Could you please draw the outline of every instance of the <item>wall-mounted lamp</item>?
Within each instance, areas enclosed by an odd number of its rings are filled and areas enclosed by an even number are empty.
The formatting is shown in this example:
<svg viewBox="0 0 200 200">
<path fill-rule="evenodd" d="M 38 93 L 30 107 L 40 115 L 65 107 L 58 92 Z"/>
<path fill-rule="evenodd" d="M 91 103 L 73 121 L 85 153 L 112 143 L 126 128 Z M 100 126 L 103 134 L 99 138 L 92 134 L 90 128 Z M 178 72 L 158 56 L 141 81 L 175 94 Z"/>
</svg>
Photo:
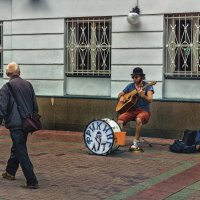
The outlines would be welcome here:
<svg viewBox="0 0 200 200">
<path fill-rule="evenodd" d="M 138 7 L 138 0 L 137 0 L 137 4 L 128 15 L 127 18 L 128 23 L 132 25 L 136 24 L 139 22 L 140 14 L 139 16 L 140 12 L 140 9 Z"/>
</svg>

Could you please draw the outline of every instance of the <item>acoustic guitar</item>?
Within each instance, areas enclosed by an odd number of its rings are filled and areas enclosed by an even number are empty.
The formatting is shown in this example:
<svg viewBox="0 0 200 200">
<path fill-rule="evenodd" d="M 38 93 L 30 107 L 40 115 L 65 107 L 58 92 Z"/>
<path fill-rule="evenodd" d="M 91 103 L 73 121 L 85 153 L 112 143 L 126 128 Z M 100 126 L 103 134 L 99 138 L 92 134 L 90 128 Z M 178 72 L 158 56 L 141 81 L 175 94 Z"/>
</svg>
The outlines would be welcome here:
<svg viewBox="0 0 200 200">
<path fill-rule="evenodd" d="M 120 101 L 120 97 L 117 103 L 116 110 L 119 114 L 121 114 L 128 111 L 129 110 L 137 103 L 138 97 L 138 92 L 135 88 L 134 90 L 130 92 L 125 94 L 123 97 L 124 97 L 124 101 Z M 156 84 L 158 82 L 154 81 L 153 82 L 149 82 L 140 89 L 144 90 L 148 86 L 152 86 Z"/>
</svg>

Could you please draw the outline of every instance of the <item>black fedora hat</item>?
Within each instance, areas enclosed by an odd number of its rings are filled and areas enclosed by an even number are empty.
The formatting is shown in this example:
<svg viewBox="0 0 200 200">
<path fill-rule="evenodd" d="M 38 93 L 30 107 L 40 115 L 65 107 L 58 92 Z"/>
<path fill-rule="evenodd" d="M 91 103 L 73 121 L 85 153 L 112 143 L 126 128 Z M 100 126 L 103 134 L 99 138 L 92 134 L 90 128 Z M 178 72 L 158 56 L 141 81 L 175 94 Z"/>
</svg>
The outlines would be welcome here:
<svg viewBox="0 0 200 200">
<path fill-rule="evenodd" d="M 143 69 L 139 67 L 135 67 L 137 68 L 134 68 L 132 73 L 131 76 L 139 75 L 144 76 L 146 75 L 143 73 Z"/>
</svg>

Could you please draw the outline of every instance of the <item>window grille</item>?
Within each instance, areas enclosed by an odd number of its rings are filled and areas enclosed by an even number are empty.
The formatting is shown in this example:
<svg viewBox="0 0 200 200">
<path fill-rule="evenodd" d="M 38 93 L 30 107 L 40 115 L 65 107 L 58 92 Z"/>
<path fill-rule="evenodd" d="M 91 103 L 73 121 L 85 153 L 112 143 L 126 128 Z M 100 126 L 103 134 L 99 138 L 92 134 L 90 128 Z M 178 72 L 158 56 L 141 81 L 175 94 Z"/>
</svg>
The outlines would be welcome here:
<svg viewBox="0 0 200 200">
<path fill-rule="evenodd" d="M 3 24 L 4 23 L 0 22 L 0 77 L 4 76 L 3 75 Z"/>
<path fill-rule="evenodd" d="M 66 74 L 69 76 L 110 76 L 111 72 L 111 18 L 75 18 L 71 19 L 66 19 L 66 27 L 67 31 L 66 38 L 66 62 L 67 68 Z"/>
<path fill-rule="evenodd" d="M 165 16 L 166 30 L 166 67 L 166 71 L 165 73 L 166 77 L 195 78 L 200 78 L 200 67 L 199 63 L 200 59 L 200 14 L 180 14 L 178 15 L 169 15 Z"/>
</svg>

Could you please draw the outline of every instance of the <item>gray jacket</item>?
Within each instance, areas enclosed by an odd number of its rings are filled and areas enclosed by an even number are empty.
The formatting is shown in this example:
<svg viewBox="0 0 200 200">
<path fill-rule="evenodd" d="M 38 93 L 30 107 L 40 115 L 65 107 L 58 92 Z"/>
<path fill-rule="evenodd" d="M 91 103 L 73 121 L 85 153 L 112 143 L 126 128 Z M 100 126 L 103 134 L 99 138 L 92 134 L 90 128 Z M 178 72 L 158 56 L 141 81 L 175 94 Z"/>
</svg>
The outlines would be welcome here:
<svg viewBox="0 0 200 200">
<path fill-rule="evenodd" d="M 19 109 L 21 112 L 24 116 L 24 117 L 30 113 L 37 112 L 38 114 L 38 105 L 36 99 L 35 93 L 31 83 L 17 76 L 14 76 L 10 81 L 11 86 L 16 97 L 20 107 L 17 107 L 17 105 L 13 98 L 11 93 L 7 85 L 8 84 L 4 84 L 2 88 L 0 90 L 0 122 L 5 121 L 5 127 L 11 130 L 20 129 L 22 128 L 22 118 L 19 113 Z"/>
</svg>

